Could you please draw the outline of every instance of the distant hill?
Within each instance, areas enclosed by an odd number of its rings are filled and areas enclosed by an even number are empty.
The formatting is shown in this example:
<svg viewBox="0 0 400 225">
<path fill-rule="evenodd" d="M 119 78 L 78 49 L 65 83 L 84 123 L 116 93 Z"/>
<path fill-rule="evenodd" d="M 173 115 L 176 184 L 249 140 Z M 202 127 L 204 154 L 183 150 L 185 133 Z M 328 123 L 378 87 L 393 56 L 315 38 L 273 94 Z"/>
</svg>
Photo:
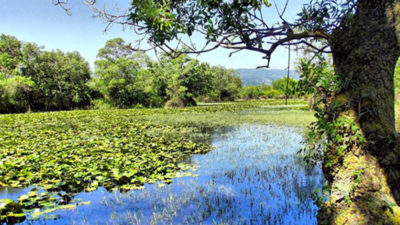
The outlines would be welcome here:
<svg viewBox="0 0 400 225">
<path fill-rule="evenodd" d="M 287 76 L 287 70 L 275 69 L 236 69 L 240 78 L 242 79 L 243 85 L 243 86 L 254 85 L 260 85 L 262 84 L 271 85 L 273 81 Z M 291 69 L 290 73 L 290 77 L 296 80 L 300 79 L 299 78 L 299 74 Z"/>
</svg>

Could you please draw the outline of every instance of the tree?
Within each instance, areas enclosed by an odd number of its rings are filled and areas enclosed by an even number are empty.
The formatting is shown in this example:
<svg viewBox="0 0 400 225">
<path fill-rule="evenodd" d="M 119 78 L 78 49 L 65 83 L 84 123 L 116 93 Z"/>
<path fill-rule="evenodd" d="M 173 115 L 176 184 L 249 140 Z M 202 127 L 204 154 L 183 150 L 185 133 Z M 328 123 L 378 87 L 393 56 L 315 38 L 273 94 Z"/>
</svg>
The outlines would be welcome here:
<svg viewBox="0 0 400 225">
<path fill-rule="evenodd" d="M 23 47 L 23 53 L 24 65 L 22 71 L 23 76 L 31 78 L 35 84 L 32 95 L 30 98 L 34 110 L 63 110 L 86 107 L 90 105 L 90 92 L 89 88 L 86 84 L 90 78 L 90 71 L 88 63 L 85 60 L 78 52 L 64 53 L 59 50 L 55 51 L 43 51 L 37 46 L 32 44 L 28 44 Z"/>
<path fill-rule="evenodd" d="M 24 43 L 12 36 L 0 35 L 0 66 L 1 112 L 24 112 L 32 110 L 61 110 L 86 107 L 90 105 L 90 91 L 86 83 L 90 78 L 90 70 L 87 62 L 77 52 L 69 53 L 64 53 L 60 51 L 45 51 L 40 47 L 32 43 Z"/>
<path fill-rule="evenodd" d="M 105 60 L 96 60 L 96 73 L 99 77 L 100 92 L 108 99 L 110 103 L 117 107 L 122 108 L 130 107 L 138 103 L 137 92 L 134 85 L 135 83 L 135 78 L 138 72 L 137 64 L 133 61 L 125 58 L 120 58 L 112 62 Z"/>
<path fill-rule="evenodd" d="M 29 78 L 21 76 L 6 77 L 0 73 L 0 113 L 19 112 L 23 112 L 30 111 L 30 106 L 29 97 L 32 91 L 32 87 L 34 86 L 34 82 Z"/>
<path fill-rule="evenodd" d="M 394 112 L 394 87 L 393 80 L 394 68 L 400 53 L 400 0 L 314 0 L 304 7 L 297 20 L 290 23 L 284 19 L 283 10 L 279 14 L 282 21 L 270 23 L 263 17 L 262 8 L 271 6 L 268 0 L 215 0 L 180 0 L 168 1 L 156 0 L 150 1 L 132 0 L 128 15 L 113 16 L 101 11 L 97 14 L 111 23 L 120 23 L 131 26 L 137 31 L 148 36 L 148 41 L 151 46 L 166 51 L 175 50 L 170 45 L 172 40 L 184 41 L 183 36 L 191 36 L 195 33 L 204 35 L 207 42 L 204 48 L 197 49 L 195 45 L 185 44 L 191 48 L 187 53 L 201 53 L 222 47 L 236 51 L 249 50 L 263 54 L 268 66 L 272 54 L 278 46 L 290 44 L 304 44 L 320 52 L 330 51 L 333 55 L 334 69 L 337 76 L 335 91 L 327 94 L 325 110 L 317 115 L 319 120 L 317 127 L 321 127 L 327 139 L 327 147 L 323 160 L 323 168 L 325 176 L 328 181 L 329 200 L 322 205 L 319 219 L 321 223 L 325 220 L 332 224 L 399 224 L 400 210 L 398 206 L 400 199 L 400 151 L 398 134 L 395 129 Z M 327 45 L 321 48 L 314 46 L 313 41 L 324 41 Z"/>
<path fill-rule="evenodd" d="M 242 85 L 242 81 L 235 71 L 218 66 L 213 66 L 215 67 L 211 67 L 211 71 L 213 78 L 212 82 L 213 86 L 211 91 L 206 95 L 211 98 L 215 101 L 233 101 L 237 96 Z"/>
<path fill-rule="evenodd" d="M 333 68 L 331 64 L 323 56 L 318 54 L 317 57 L 313 57 L 309 58 L 305 57 L 299 59 L 297 69 L 300 74 L 300 80 L 298 84 L 300 92 L 300 94 L 304 95 L 311 94 L 310 105 L 310 110 L 314 110 L 316 106 L 326 100 L 327 96 L 325 95 L 333 92 L 332 87 L 335 84 L 331 81 L 334 81 L 335 73 Z"/>
<path fill-rule="evenodd" d="M 286 93 L 287 91 L 288 96 L 293 96 L 297 94 L 298 94 L 298 86 L 297 84 L 298 82 L 292 78 L 286 79 L 288 78 L 282 78 L 272 82 L 272 85 L 273 89 L 278 90 L 279 90 L 283 93 Z"/>
<path fill-rule="evenodd" d="M 21 71 L 21 64 L 22 55 L 20 51 L 22 44 L 19 40 L 12 36 L 2 34 L 0 37 L 0 113 L 13 112 L 21 112 L 30 111 L 30 105 L 29 98 L 34 84 L 30 78 L 23 77 Z"/>
<path fill-rule="evenodd" d="M 134 106 L 161 106 L 165 104 L 168 106 L 192 106 L 196 105 L 196 98 L 210 93 L 214 87 L 215 81 L 221 78 L 219 82 L 223 82 L 222 77 L 217 73 L 207 64 L 193 59 L 184 54 L 177 57 L 172 57 L 167 54 L 161 55 L 158 62 L 151 60 L 147 55 L 142 52 L 135 52 L 134 49 L 121 38 L 108 40 L 104 48 L 100 49 L 98 55 L 98 60 L 95 62 L 96 66 L 96 74 L 99 78 L 95 78 L 91 85 L 103 95 L 107 102 L 115 107 L 122 108 L 126 108 Z M 232 88 L 225 82 L 228 86 L 223 88 Z"/>
<path fill-rule="evenodd" d="M 212 88 L 213 75 L 209 65 L 205 63 L 200 63 L 198 60 L 192 59 L 185 54 L 183 54 L 175 58 L 167 55 L 163 55 L 160 60 L 160 66 L 164 74 L 163 76 L 168 79 L 167 88 L 167 93 L 170 101 L 166 104 L 174 103 L 170 106 L 196 106 L 196 98 L 210 92 Z"/>
<path fill-rule="evenodd" d="M 22 45 L 22 44 L 17 38 L 3 34 L 1 34 L 0 37 L 0 72 L 7 73 L 15 73 L 21 58 L 21 54 L 20 49 Z"/>
<path fill-rule="evenodd" d="M 153 106 L 159 106 L 163 104 L 164 100 L 159 98 L 159 93 L 156 79 L 151 79 L 154 75 L 150 71 L 154 64 L 147 55 L 142 53 L 133 51 L 129 45 L 121 38 L 116 38 L 106 42 L 105 46 L 99 50 L 95 64 L 96 66 L 96 74 L 98 78 L 95 85 L 99 91 L 112 106 L 120 108 L 128 108 L 136 105 Z"/>
</svg>

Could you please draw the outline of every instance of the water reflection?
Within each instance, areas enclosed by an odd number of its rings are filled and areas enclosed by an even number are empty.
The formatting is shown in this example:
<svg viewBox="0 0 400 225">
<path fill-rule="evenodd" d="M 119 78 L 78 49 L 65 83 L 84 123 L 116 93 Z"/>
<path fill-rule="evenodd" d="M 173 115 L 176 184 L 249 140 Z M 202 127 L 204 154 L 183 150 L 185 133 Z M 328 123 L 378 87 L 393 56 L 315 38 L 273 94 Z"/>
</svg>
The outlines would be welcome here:
<svg viewBox="0 0 400 225">
<path fill-rule="evenodd" d="M 145 185 L 145 189 L 123 193 L 116 191 L 111 193 L 102 188 L 94 192 L 77 194 L 76 198 L 91 202 L 91 206 L 79 206 L 75 209 L 70 211 L 59 211 L 55 212 L 59 219 L 53 220 L 25 221 L 25 224 L 316 224 L 315 215 L 318 209 L 313 204 L 310 195 L 316 188 L 322 186 L 323 178 L 320 170 L 307 168 L 295 154 L 301 147 L 302 137 L 298 128 L 254 125 L 241 126 L 222 129 L 214 134 L 212 143 L 217 149 L 205 155 L 196 155 L 191 159 L 198 169 L 192 172 L 197 176 L 177 178 L 169 185 L 157 184 Z M 11 196 L 10 192 L 4 193 L 0 192 L 0 198 Z M 22 194 L 20 189 L 11 195 Z"/>
</svg>

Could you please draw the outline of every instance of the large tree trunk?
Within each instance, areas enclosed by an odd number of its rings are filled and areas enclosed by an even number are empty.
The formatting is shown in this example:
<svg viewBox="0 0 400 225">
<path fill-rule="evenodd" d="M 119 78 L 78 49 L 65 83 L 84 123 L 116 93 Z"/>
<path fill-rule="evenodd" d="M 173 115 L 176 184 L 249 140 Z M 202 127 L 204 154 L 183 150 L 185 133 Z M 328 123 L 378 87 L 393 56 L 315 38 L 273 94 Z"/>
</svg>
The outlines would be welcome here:
<svg viewBox="0 0 400 225">
<path fill-rule="evenodd" d="M 332 47 L 335 70 L 341 84 L 341 89 L 332 99 L 329 113 L 326 115 L 329 120 L 337 125 L 335 133 L 328 137 L 332 144 L 325 155 L 323 169 L 331 190 L 329 194 L 329 199 L 321 209 L 319 216 L 319 223 L 340 224 L 400 224 L 400 209 L 398 205 L 400 201 L 400 156 L 398 136 L 395 129 L 394 102 L 394 68 L 400 53 L 398 34 L 396 30 L 397 19 L 400 9 L 400 1 L 392 0 L 359 0 L 356 14 L 349 23 L 336 30 L 333 36 Z M 346 126 L 343 121 L 351 126 Z"/>
</svg>

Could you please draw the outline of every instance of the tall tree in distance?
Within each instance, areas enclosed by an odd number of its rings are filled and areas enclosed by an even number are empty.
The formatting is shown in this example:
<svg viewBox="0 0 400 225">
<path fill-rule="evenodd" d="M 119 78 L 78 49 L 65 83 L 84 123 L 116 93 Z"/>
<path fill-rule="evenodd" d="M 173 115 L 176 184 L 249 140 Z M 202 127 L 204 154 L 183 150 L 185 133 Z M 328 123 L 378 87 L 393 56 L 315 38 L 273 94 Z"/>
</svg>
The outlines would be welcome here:
<svg viewBox="0 0 400 225">
<path fill-rule="evenodd" d="M 30 97 L 32 93 L 32 87 L 34 83 L 31 79 L 23 76 L 22 75 L 21 67 L 23 66 L 23 55 L 21 51 L 22 43 L 15 37 L 2 34 L 0 36 L 0 113 L 13 112 L 21 112 L 30 111 L 31 107 Z"/>
<path fill-rule="evenodd" d="M 212 89 L 208 97 L 209 97 L 211 101 L 232 101 L 236 98 L 239 93 L 239 91 L 242 86 L 242 81 L 239 76 L 238 73 L 233 70 L 227 69 L 219 66 L 215 66 L 210 68 L 213 75 L 212 85 Z"/>
<path fill-rule="evenodd" d="M 31 100 L 35 110 L 64 110 L 76 108 L 83 108 L 90 105 L 90 90 L 86 84 L 89 80 L 91 74 L 89 65 L 81 55 L 77 52 L 65 53 L 59 50 L 55 51 L 43 51 L 37 46 L 33 44 L 28 44 L 23 47 L 22 51 L 24 54 L 24 65 L 22 69 L 23 76 L 31 78 L 35 83 Z"/>
<path fill-rule="evenodd" d="M 90 102 L 90 91 L 85 83 L 90 79 L 90 72 L 89 65 L 78 52 L 66 53 L 59 51 L 44 51 L 42 47 L 37 46 L 36 44 L 23 42 L 12 36 L 1 34 L 0 40 L 0 112 L 4 113 L 9 112 L 24 112 L 32 110 L 38 111 L 49 110 L 64 110 L 76 108 L 83 108 L 89 106 Z"/>
<path fill-rule="evenodd" d="M 140 99 L 140 92 L 135 85 L 139 71 L 142 67 L 139 59 L 144 59 L 145 56 L 139 53 L 136 53 L 130 49 L 128 44 L 126 44 L 124 40 L 120 38 L 114 38 L 116 39 L 109 40 L 104 47 L 99 50 L 95 64 L 97 68 L 95 72 L 98 77 L 97 85 L 99 90 L 112 105 L 121 108 L 127 108 L 139 103 Z"/>
<path fill-rule="evenodd" d="M 210 66 L 205 63 L 201 63 L 197 60 L 191 58 L 185 54 L 180 55 L 177 57 L 171 57 L 165 53 L 160 59 L 159 65 L 162 69 L 164 78 L 165 76 L 168 80 L 167 87 L 167 93 L 169 97 L 169 101 L 167 102 L 167 106 L 175 106 L 179 107 L 190 106 L 195 106 L 196 102 L 195 98 L 210 92 L 212 88 L 212 83 L 213 75 Z"/>
<path fill-rule="evenodd" d="M 326 97 L 325 109 L 317 114 L 318 122 L 314 127 L 328 140 L 323 157 L 323 170 L 328 183 L 327 189 L 328 201 L 322 201 L 319 223 L 342 224 L 400 224 L 400 209 L 397 205 L 400 201 L 400 144 L 398 135 L 395 129 L 394 110 L 394 69 L 400 53 L 400 0 L 314 0 L 304 6 L 296 21 L 288 21 L 284 19 L 284 10 L 279 11 L 280 21 L 270 21 L 263 13 L 263 9 L 272 5 L 268 0 L 177 0 L 170 1 L 158 0 L 131 0 L 131 7 L 125 15 L 111 15 L 99 10 L 96 14 L 112 24 L 117 23 L 130 26 L 138 33 L 143 34 L 149 46 L 174 55 L 179 55 L 178 49 L 189 48 L 185 53 L 200 53 L 214 50 L 219 47 L 230 49 L 234 51 L 248 50 L 260 53 L 266 60 L 267 68 L 271 57 L 278 46 L 290 44 L 302 44 L 312 48 L 317 52 L 331 52 L 336 76 L 335 87 Z M 185 41 L 195 34 L 204 36 L 206 44 L 200 47 Z M 313 45 L 315 41 L 325 42 L 326 46 L 320 47 Z M 172 47 L 176 43 L 181 46 Z"/>
</svg>

